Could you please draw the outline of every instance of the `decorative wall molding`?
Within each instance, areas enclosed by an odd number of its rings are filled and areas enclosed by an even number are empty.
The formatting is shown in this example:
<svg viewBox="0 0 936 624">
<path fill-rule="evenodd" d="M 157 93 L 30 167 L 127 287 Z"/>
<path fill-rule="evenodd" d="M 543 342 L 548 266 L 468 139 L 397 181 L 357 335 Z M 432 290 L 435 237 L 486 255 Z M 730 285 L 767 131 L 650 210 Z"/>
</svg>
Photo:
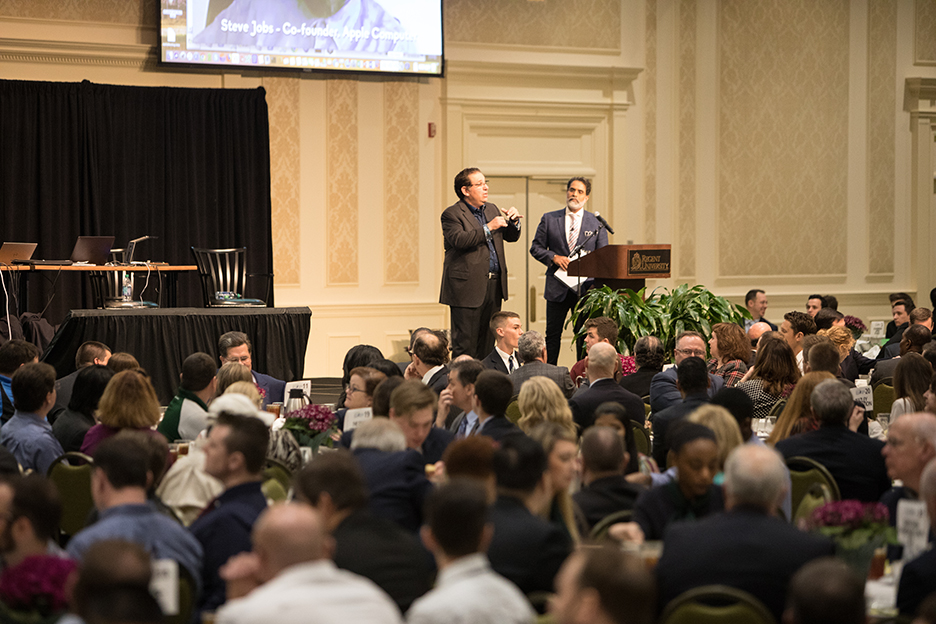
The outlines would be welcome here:
<svg viewBox="0 0 936 624">
<path fill-rule="evenodd" d="M 0 62 L 35 63 L 62 65 L 85 65 L 127 67 L 155 67 L 157 62 L 157 52 L 154 46 L 142 44 L 115 44 L 53 41 L 49 40 L 26 40 L 6 38 L 0 38 Z"/>
<path fill-rule="evenodd" d="M 914 122 L 920 118 L 928 118 L 936 120 L 936 78 L 912 77 L 905 80 L 904 110 L 911 114 L 911 118 Z"/>
<path fill-rule="evenodd" d="M 312 315 L 313 321 L 321 319 L 382 318 L 429 317 L 443 315 L 447 317 L 448 307 L 440 304 L 436 301 L 423 301 L 425 302 L 402 303 L 374 303 L 309 305 Z"/>
</svg>

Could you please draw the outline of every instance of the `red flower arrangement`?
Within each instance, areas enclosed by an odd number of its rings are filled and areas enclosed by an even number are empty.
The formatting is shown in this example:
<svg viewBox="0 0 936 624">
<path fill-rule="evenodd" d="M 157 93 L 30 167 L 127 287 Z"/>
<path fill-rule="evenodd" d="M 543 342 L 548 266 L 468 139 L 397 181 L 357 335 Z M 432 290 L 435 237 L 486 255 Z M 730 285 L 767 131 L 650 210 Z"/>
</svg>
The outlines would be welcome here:
<svg viewBox="0 0 936 624">
<path fill-rule="evenodd" d="M 848 329 L 856 340 L 860 338 L 863 333 L 867 331 L 867 328 L 860 318 L 846 314 L 843 319 L 846 329 Z"/>
<path fill-rule="evenodd" d="M 68 603 L 64 590 L 67 578 L 77 567 L 75 561 L 47 555 L 29 556 L 16 566 L 4 570 L 0 577 L 0 601 L 9 609 L 19 611 L 36 611 L 43 617 L 56 613 L 61 613 L 67 609 Z"/>
<path fill-rule="evenodd" d="M 864 503 L 854 500 L 828 502 L 814 510 L 808 524 L 809 528 L 834 539 L 840 545 L 847 548 L 856 548 L 877 539 L 891 543 L 896 543 L 896 534 L 894 528 L 889 525 L 889 512 L 885 505 L 878 503 Z"/>
<path fill-rule="evenodd" d="M 310 404 L 291 412 L 286 417 L 282 428 L 290 431 L 300 445 L 316 449 L 323 444 L 327 446 L 332 446 L 332 434 L 337 432 L 337 418 L 332 410 L 322 405 Z"/>
</svg>

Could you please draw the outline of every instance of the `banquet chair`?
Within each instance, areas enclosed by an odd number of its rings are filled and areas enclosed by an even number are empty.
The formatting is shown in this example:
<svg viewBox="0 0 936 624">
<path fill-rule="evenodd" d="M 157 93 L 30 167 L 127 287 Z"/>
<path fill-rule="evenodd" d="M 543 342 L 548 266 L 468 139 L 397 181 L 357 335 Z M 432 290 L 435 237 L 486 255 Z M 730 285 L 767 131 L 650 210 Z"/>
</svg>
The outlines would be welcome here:
<svg viewBox="0 0 936 624">
<path fill-rule="evenodd" d="M 100 309 L 141 309 L 159 307 L 157 303 L 133 298 L 136 292 L 136 282 L 137 272 L 131 271 L 89 271 L 89 278 L 96 307 Z M 125 249 L 111 249 L 109 261 L 117 265 L 125 263 Z M 124 289 L 124 280 L 126 276 L 129 286 L 129 292 L 125 294 Z"/>
<path fill-rule="evenodd" d="M 606 539 L 610 528 L 613 524 L 631 521 L 633 510 L 622 510 L 608 515 L 603 518 L 592 527 L 589 536 L 590 540 L 595 541 L 600 541 Z"/>
<path fill-rule="evenodd" d="M 284 488 L 282 484 L 275 478 L 266 478 L 260 487 L 262 492 L 269 502 L 285 502 L 288 498 L 288 489 Z"/>
<path fill-rule="evenodd" d="M 84 528 L 89 514 L 94 507 L 91 491 L 91 477 L 93 470 L 93 462 L 90 456 L 76 452 L 67 452 L 56 459 L 48 469 L 47 476 L 60 492 L 62 507 L 62 516 L 60 524 L 60 531 L 65 538 L 69 538 Z"/>
<path fill-rule="evenodd" d="M 508 405 L 505 415 L 512 423 L 516 424 L 521 416 L 518 400 L 514 399 Z"/>
<path fill-rule="evenodd" d="M 641 453 L 648 456 L 651 454 L 651 443 L 648 431 L 644 427 L 634 424 L 632 427 L 632 431 L 636 448 Z"/>
<path fill-rule="evenodd" d="M 725 585 L 707 585 L 689 590 L 672 600 L 665 608 L 659 622 L 661 624 L 776 624 L 774 617 L 760 601 L 749 593 Z"/>
<path fill-rule="evenodd" d="M 193 610 L 195 606 L 195 592 L 196 584 L 189 571 L 183 565 L 177 565 L 178 571 L 178 613 L 171 615 L 166 615 L 163 621 L 166 624 L 189 624 L 192 618 Z"/>
<path fill-rule="evenodd" d="M 775 419 L 779 417 L 788 402 L 786 398 L 776 401 L 769 411 L 767 417 L 768 419 L 772 418 Z"/>
<path fill-rule="evenodd" d="M 268 456 L 265 461 L 265 467 L 263 471 L 264 480 L 275 479 L 281 486 L 287 493 L 291 485 L 292 477 L 292 473 L 286 465 L 279 461 Z"/>
<path fill-rule="evenodd" d="M 801 456 L 787 458 L 786 463 L 790 473 L 791 481 L 791 502 L 792 516 L 791 520 L 795 520 L 799 515 L 799 507 L 813 487 L 817 483 L 824 485 L 828 490 L 831 500 L 841 500 L 840 491 L 831 473 L 820 463 L 810 458 Z"/>
<path fill-rule="evenodd" d="M 875 416 L 880 413 L 890 413 L 894 402 L 896 399 L 896 395 L 893 386 L 886 383 L 880 383 L 873 388 L 873 410 Z"/>
<path fill-rule="evenodd" d="M 792 521 L 794 525 L 800 526 L 801 521 L 808 521 L 815 509 L 829 502 L 835 500 L 833 493 L 826 484 L 819 482 L 814 482 L 809 488 L 804 495 L 793 515 Z"/>
<path fill-rule="evenodd" d="M 204 306 L 208 308 L 253 307 L 267 307 L 272 300 L 272 274 L 247 274 L 246 269 L 246 248 L 210 249 L 191 247 L 201 282 Z M 247 278 L 262 277 L 266 279 L 266 292 L 265 299 L 245 298 Z"/>
</svg>

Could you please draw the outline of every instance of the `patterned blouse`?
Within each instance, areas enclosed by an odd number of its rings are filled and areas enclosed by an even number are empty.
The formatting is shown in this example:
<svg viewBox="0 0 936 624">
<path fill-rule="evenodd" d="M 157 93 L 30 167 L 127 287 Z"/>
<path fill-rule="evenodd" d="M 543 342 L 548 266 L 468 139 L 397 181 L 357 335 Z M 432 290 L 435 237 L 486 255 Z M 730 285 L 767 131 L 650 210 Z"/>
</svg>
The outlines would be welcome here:
<svg viewBox="0 0 936 624">
<path fill-rule="evenodd" d="M 748 370 L 748 364 L 741 360 L 732 360 L 719 367 L 715 358 L 713 358 L 708 361 L 708 372 L 715 375 L 721 376 L 725 381 L 725 387 L 731 388 L 736 386 L 741 380 Z"/>
<path fill-rule="evenodd" d="M 747 381 L 738 383 L 735 387 L 744 391 L 751 398 L 754 405 L 754 409 L 753 418 L 766 418 L 774 404 L 779 400 L 788 397 L 792 391 L 794 384 L 789 384 L 785 385 L 782 391 L 778 396 L 767 392 L 764 388 L 765 382 L 759 378 L 755 378 Z"/>
</svg>

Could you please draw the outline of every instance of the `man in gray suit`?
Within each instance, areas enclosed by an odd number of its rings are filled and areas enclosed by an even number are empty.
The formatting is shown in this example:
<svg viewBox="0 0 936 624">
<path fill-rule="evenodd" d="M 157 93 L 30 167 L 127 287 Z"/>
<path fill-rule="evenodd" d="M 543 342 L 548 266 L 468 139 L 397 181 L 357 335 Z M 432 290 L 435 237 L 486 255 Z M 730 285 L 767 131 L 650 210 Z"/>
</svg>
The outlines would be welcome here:
<svg viewBox="0 0 936 624">
<path fill-rule="evenodd" d="M 576 390 L 566 367 L 557 366 L 547 363 L 547 349 L 544 336 L 537 331 L 528 331 L 519 337 L 518 349 L 523 365 L 510 374 L 514 387 L 514 392 L 518 394 L 523 383 L 532 377 L 539 376 L 546 377 L 555 382 L 568 400 Z"/>
</svg>

